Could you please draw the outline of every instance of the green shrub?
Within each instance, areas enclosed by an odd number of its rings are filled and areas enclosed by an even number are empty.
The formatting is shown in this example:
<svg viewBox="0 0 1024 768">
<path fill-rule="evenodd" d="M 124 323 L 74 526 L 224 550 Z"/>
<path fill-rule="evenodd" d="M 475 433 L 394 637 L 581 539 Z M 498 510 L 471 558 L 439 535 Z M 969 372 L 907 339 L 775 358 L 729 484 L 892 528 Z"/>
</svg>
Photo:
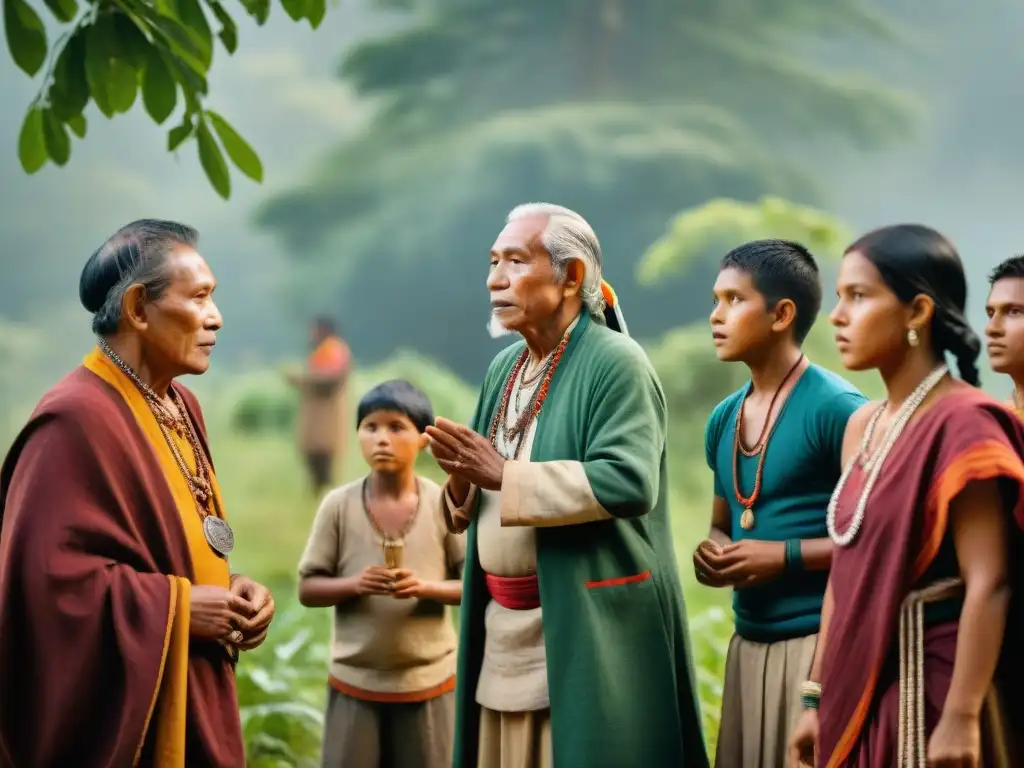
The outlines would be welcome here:
<svg viewBox="0 0 1024 768">
<path fill-rule="evenodd" d="M 294 600 L 286 598 L 278 602 L 283 609 L 279 610 L 267 639 L 261 647 L 242 656 L 236 672 L 239 704 L 249 768 L 316 768 L 319 764 L 329 652 L 325 637 L 324 613 L 306 610 Z M 293 593 L 293 588 L 275 591 L 278 598 Z"/>
<path fill-rule="evenodd" d="M 274 371 L 241 377 L 233 389 L 232 396 L 228 401 L 231 428 L 240 434 L 249 435 L 268 433 L 279 434 L 288 432 L 293 428 L 297 414 L 299 402 L 297 393 L 287 384 L 282 375 Z"/>
</svg>

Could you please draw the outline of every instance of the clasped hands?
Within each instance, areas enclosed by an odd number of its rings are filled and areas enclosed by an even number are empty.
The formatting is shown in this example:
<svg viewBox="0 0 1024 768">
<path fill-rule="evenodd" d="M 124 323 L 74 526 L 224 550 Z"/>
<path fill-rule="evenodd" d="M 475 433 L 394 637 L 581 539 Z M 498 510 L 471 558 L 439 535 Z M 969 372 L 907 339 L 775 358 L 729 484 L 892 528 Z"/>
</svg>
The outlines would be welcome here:
<svg viewBox="0 0 1024 768">
<path fill-rule="evenodd" d="M 704 585 L 716 588 L 728 587 L 747 588 L 775 578 L 785 570 L 785 543 L 747 539 L 723 545 L 709 538 L 702 541 L 693 554 L 694 569 L 698 582 Z"/>
<path fill-rule="evenodd" d="M 381 566 L 367 566 L 357 578 L 356 587 L 356 593 L 361 596 L 375 595 L 390 596 L 399 599 L 419 598 L 425 597 L 428 591 L 427 582 L 422 582 L 414 575 L 412 571 L 404 568 L 391 569 Z"/>
<path fill-rule="evenodd" d="M 207 585 L 192 585 L 191 593 L 190 633 L 195 637 L 233 645 L 244 651 L 255 649 L 265 640 L 275 612 L 275 605 L 270 591 L 264 586 L 243 575 L 232 575 L 229 588 Z"/>
<path fill-rule="evenodd" d="M 437 418 L 435 425 L 426 426 L 426 432 L 431 442 L 431 451 L 440 468 L 450 476 L 462 496 L 469 491 L 469 484 L 481 489 L 495 491 L 501 489 L 505 459 L 495 450 L 490 441 L 467 427 L 443 418 Z"/>
</svg>

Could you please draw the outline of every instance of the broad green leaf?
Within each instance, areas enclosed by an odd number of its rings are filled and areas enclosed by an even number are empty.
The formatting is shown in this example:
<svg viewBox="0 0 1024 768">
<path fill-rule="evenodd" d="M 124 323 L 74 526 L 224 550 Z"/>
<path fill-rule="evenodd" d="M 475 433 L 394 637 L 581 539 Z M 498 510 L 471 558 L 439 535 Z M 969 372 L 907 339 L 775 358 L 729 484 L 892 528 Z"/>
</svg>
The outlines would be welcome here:
<svg viewBox="0 0 1024 768">
<path fill-rule="evenodd" d="M 135 17 L 122 12 L 113 12 L 112 16 L 113 36 L 117 42 L 116 57 L 130 64 L 134 69 L 141 71 L 145 66 L 149 51 L 153 46 L 139 25 L 143 22 Z"/>
<path fill-rule="evenodd" d="M 326 14 L 326 0 L 307 0 L 307 18 L 312 29 L 317 29 L 322 22 Z"/>
<path fill-rule="evenodd" d="M 89 101 L 90 91 L 86 73 L 86 32 L 79 30 L 66 42 L 57 60 L 54 70 L 54 80 L 49 92 L 50 105 L 57 116 L 66 121 L 71 118 L 82 113 Z"/>
<path fill-rule="evenodd" d="M 226 199 L 230 198 L 231 186 L 229 171 L 222 152 L 209 128 L 206 123 L 201 121 L 198 125 L 196 133 L 200 162 L 209 180 L 214 188 L 222 198 Z"/>
<path fill-rule="evenodd" d="M 111 107 L 116 113 L 127 113 L 134 104 L 139 87 L 139 72 L 128 62 L 119 58 L 115 58 L 110 61 L 108 89 Z"/>
<path fill-rule="evenodd" d="M 37 74 L 45 61 L 48 47 L 44 26 L 38 14 L 23 0 L 3 0 L 4 22 L 5 34 L 9 50 L 16 65 L 30 76 Z"/>
<path fill-rule="evenodd" d="M 281 4 L 286 13 L 294 21 L 299 21 L 307 16 L 307 7 L 309 0 L 281 0 Z"/>
<path fill-rule="evenodd" d="M 186 140 L 194 133 L 194 127 L 189 118 L 187 118 L 182 124 L 170 130 L 168 134 L 168 151 L 174 151 Z"/>
<path fill-rule="evenodd" d="M 191 67 L 184 64 L 177 58 L 172 58 L 170 62 L 172 74 L 181 85 L 190 111 L 198 111 L 198 103 L 193 98 L 197 95 L 206 95 L 208 88 L 206 78 Z"/>
<path fill-rule="evenodd" d="M 176 0 L 177 13 L 184 30 L 189 33 L 200 49 L 200 61 L 208 68 L 212 60 L 213 46 L 212 31 L 199 0 Z"/>
<path fill-rule="evenodd" d="M 218 36 L 228 52 L 232 54 L 237 50 L 238 40 L 238 36 L 237 27 L 235 21 L 218 0 L 207 0 L 207 2 L 221 26 Z"/>
<path fill-rule="evenodd" d="M 146 5 L 139 6 L 139 12 L 150 25 L 155 36 L 163 40 L 174 56 L 198 74 L 203 75 L 207 72 L 208 65 L 203 62 L 204 57 L 202 45 L 198 42 L 196 34 L 182 25 L 178 19 L 160 13 Z"/>
<path fill-rule="evenodd" d="M 58 166 L 64 166 L 70 158 L 70 140 L 64 124 L 50 109 L 43 111 L 43 131 L 46 149 L 49 156 Z"/>
<path fill-rule="evenodd" d="M 43 110 L 39 107 L 33 107 L 26 115 L 19 133 L 18 146 L 18 152 L 19 160 L 26 173 L 33 174 L 44 165 L 48 157 L 45 142 L 43 126 Z"/>
<path fill-rule="evenodd" d="M 269 17 L 270 9 L 270 0 L 241 0 L 242 5 L 251 17 L 261 26 L 266 22 Z"/>
<path fill-rule="evenodd" d="M 142 86 L 143 103 L 148 114 L 158 124 L 163 124 L 173 111 L 177 102 L 177 84 L 167 64 L 161 51 L 155 47 L 150 47 L 145 68 L 143 73 Z"/>
<path fill-rule="evenodd" d="M 64 23 L 70 22 L 75 18 L 78 9 L 77 0 L 44 0 L 46 5 L 54 16 L 60 21 Z"/>
<path fill-rule="evenodd" d="M 263 182 L 263 170 L 261 161 L 253 149 L 222 116 L 212 111 L 207 111 L 206 116 L 214 128 L 218 137 L 226 152 L 237 168 L 250 178 L 257 182 Z"/>
<path fill-rule="evenodd" d="M 87 131 L 87 122 L 85 116 L 80 114 L 67 120 L 66 123 L 73 132 L 80 138 L 85 138 Z"/>
<path fill-rule="evenodd" d="M 101 15 L 94 23 L 86 28 L 85 74 L 91 95 L 97 106 L 104 115 L 109 118 L 113 116 L 114 112 L 109 94 L 110 64 L 111 52 L 114 48 L 114 42 L 112 38 L 112 27 L 109 16 Z"/>
</svg>

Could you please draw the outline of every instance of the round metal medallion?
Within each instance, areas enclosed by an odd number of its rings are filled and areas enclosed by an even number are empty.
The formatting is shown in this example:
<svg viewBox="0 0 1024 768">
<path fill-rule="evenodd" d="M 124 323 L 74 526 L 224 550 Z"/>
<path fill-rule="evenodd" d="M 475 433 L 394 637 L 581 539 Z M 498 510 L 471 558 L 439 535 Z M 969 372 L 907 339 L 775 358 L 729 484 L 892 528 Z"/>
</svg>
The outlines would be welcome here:
<svg viewBox="0 0 1024 768">
<path fill-rule="evenodd" d="M 224 520 L 212 514 L 204 518 L 203 527 L 205 538 L 213 549 L 225 557 L 234 549 L 234 536 L 231 526 Z"/>
</svg>

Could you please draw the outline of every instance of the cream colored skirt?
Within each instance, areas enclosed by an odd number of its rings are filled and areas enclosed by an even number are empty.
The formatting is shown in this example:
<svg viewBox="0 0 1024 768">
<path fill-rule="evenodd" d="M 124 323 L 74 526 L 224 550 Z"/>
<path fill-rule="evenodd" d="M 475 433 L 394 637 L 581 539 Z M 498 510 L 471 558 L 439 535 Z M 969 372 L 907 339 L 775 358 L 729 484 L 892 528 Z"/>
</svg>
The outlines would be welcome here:
<svg viewBox="0 0 1024 768">
<path fill-rule="evenodd" d="M 721 718 L 714 768 L 787 768 L 786 751 L 789 738 L 802 711 L 800 687 L 808 678 L 817 642 L 817 634 L 768 644 L 747 641 L 734 634 L 730 643 L 726 665 Z"/>
<path fill-rule="evenodd" d="M 497 712 L 481 707 L 478 759 L 478 768 L 553 768 L 550 710 L 511 713 Z"/>
</svg>

